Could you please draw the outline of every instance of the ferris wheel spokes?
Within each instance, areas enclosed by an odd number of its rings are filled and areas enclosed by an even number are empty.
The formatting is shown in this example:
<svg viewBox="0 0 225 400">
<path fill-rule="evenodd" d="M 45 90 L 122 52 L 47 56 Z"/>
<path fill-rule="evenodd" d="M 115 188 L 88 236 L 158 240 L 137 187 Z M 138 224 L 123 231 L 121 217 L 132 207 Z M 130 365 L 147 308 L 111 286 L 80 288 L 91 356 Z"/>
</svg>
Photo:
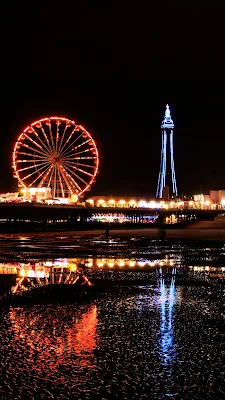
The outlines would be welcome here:
<svg viewBox="0 0 225 400">
<path fill-rule="evenodd" d="M 42 154 L 43 152 L 43 147 L 38 143 L 31 138 L 25 133 L 24 132 L 24 136 L 33 144 L 42 150 Z M 48 152 L 44 151 L 45 154 L 48 154 Z"/>
<path fill-rule="evenodd" d="M 64 171 L 67 177 L 69 177 L 69 178 L 72 183 L 72 187 L 73 185 L 76 189 L 76 191 L 78 190 L 82 192 L 82 189 L 78 183 L 77 180 L 76 180 L 72 177 L 71 173 L 68 168 L 65 168 L 65 171 Z M 76 175 L 73 173 L 72 171 L 73 175 Z"/>
<path fill-rule="evenodd" d="M 66 124 L 66 125 L 63 132 L 59 146 L 58 151 L 60 154 L 61 150 L 61 146 L 63 142 L 66 132 L 67 128 L 68 128 L 68 124 Z"/>
<path fill-rule="evenodd" d="M 34 154 L 22 152 L 17 152 L 17 154 L 28 156 L 34 157 Z M 36 157 L 40 159 L 45 159 L 46 161 L 46 157 L 38 155 L 39 154 L 35 154 L 35 158 Z M 28 162 L 31 160 L 19 160 L 16 162 Z"/>
<path fill-rule="evenodd" d="M 37 172 L 36 170 L 34 171 L 21 179 L 21 181 L 23 181 L 28 178 L 29 178 Z M 50 163 L 48 162 L 46 162 L 44 166 L 43 164 L 42 168 L 41 166 L 38 171 L 40 172 L 40 171 L 46 167 L 46 165 L 48 165 L 47 168 L 49 168 Z"/>
<path fill-rule="evenodd" d="M 49 118 L 49 122 L 45 124 L 48 126 L 50 134 L 50 138 L 52 143 L 52 150 L 55 151 L 56 151 L 54 144 L 52 132 L 51 121 Z"/>
<path fill-rule="evenodd" d="M 72 131 L 70 136 L 67 141 L 67 143 L 66 141 L 62 149 L 61 150 L 61 155 L 64 155 L 65 151 L 63 151 L 66 145 L 70 140 L 72 136 L 73 132 L 74 133 L 76 129 L 76 126 L 73 131 Z M 83 134 L 83 132 L 67 147 L 66 151 L 68 151 L 69 147 L 70 149 L 72 145 L 73 147 L 73 144 L 81 138 Z"/>
<path fill-rule="evenodd" d="M 71 169 L 67 164 L 65 167 L 70 173 L 71 174 L 72 172 L 72 175 L 76 176 L 76 178 L 83 182 L 85 185 L 88 185 L 88 181 L 87 183 L 85 180 L 72 170 Z"/>
<path fill-rule="evenodd" d="M 67 165 L 74 169 L 83 173 L 92 177 L 93 177 L 93 174 L 90 173 L 77 167 L 76 166 L 76 165 L 71 164 L 73 163 L 67 162 Z"/>
<path fill-rule="evenodd" d="M 81 166 L 89 168 L 95 169 L 95 165 L 93 164 L 88 165 L 88 164 L 79 163 L 78 161 L 74 160 L 70 159 L 72 160 L 68 160 L 67 163 L 68 163 L 75 166 Z"/>
<path fill-rule="evenodd" d="M 64 179 L 68 187 L 71 191 L 72 194 L 73 192 L 71 188 L 71 183 L 69 182 L 68 181 L 69 177 L 65 169 L 63 167 L 61 172 L 64 177 Z M 75 192 L 77 193 L 78 191 L 82 191 L 82 190 L 76 182 L 70 177 L 71 182 L 72 180 L 72 186 L 76 187 L 75 188 Z"/>
<path fill-rule="evenodd" d="M 64 154 L 63 152 L 62 157 L 70 157 L 72 152 L 74 154 L 72 155 L 77 154 L 78 154 L 76 151 L 76 149 L 80 148 L 83 144 L 84 145 L 90 141 L 89 139 L 88 141 L 84 142 L 81 144 L 75 147 L 73 147 L 68 151 L 65 152 L 64 150 Z M 87 149 L 86 151 L 88 151 Z"/>
<path fill-rule="evenodd" d="M 54 169 L 51 165 L 51 171 L 49 171 L 48 175 L 50 175 L 47 185 L 47 192 L 51 187 L 51 185 L 53 174 Z M 50 174 L 51 172 L 51 176 Z M 47 177 L 46 178 L 47 180 Z"/>
<path fill-rule="evenodd" d="M 47 147 L 46 143 L 41 139 L 39 134 L 37 133 L 33 127 L 31 127 L 37 138 L 40 142 L 43 147 L 43 149 L 44 147 L 46 151 L 49 152 L 49 147 Z M 48 144 L 48 141 L 47 142 Z"/>
<path fill-rule="evenodd" d="M 76 166 L 77 165 L 84 166 L 85 167 L 95 169 L 95 165 L 81 164 L 83 163 L 74 162 Z"/>
<path fill-rule="evenodd" d="M 43 179 L 43 174 L 45 174 L 44 177 L 48 174 L 49 167 L 50 168 L 52 167 L 50 166 L 51 167 L 48 166 L 45 170 L 40 173 L 35 179 L 36 180 L 34 180 L 30 183 L 28 187 L 30 188 L 31 187 L 38 181 L 39 178 L 40 180 L 40 176 L 41 178 L 42 176 L 41 181 L 38 185 L 38 187 L 42 187 L 43 185 L 44 180 Z M 46 174 L 44 173 L 46 172 Z"/>
<path fill-rule="evenodd" d="M 93 156 L 93 157 L 88 156 L 86 157 L 74 157 L 73 160 L 81 160 L 85 159 L 85 160 L 89 159 L 93 160 L 94 159 L 98 160 L 98 157 L 97 156 Z"/>
<path fill-rule="evenodd" d="M 41 123 L 40 124 L 40 128 L 43 135 L 49 147 L 50 150 L 51 148 L 51 146 L 45 131 L 44 130 L 44 129 Z"/>
<path fill-rule="evenodd" d="M 63 196 L 61 197 L 65 198 L 65 194 L 63 185 L 61 177 L 61 172 L 59 167 L 57 165 L 57 167 L 59 178 L 61 190 Z"/>
<path fill-rule="evenodd" d="M 59 134 L 59 124 L 60 124 L 58 120 L 56 123 L 57 128 L 56 129 L 56 152 L 58 152 L 58 148 Z"/>
<path fill-rule="evenodd" d="M 43 151 L 41 151 L 37 149 L 35 149 L 24 143 L 21 143 L 21 146 L 23 146 L 27 148 L 35 153 L 37 152 L 38 153 L 42 155 L 43 157 Z M 44 152 L 45 155 L 48 156 L 50 155 Z"/>
<path fill-rule="evenodd" d="M 62 158 L 66 160 L 66 159 L 70 159 L 71 158 L 75 159 L 75 158 L 77 155 L 89 152 L 93 152 L 91 151 L 95 150 L 95 148 L 88 148 L 84 150 L 79 152 L 76 152 L 73 154 L 64 155 Z"/>
<path fill-rule="evenodd" d="M 20 169 L 17 170 L 17 172 L 21 172 L 29 169 L 36 168 L 40 166 L 43 166 L 43 163 L 39 164 L 37 164 L 31 165 L 27 167 Z"/>
<path fill-rule="evenodd" d="M 76 150 L 90 141 L 89 139 L 88 141 L 86 141 L 79 145 L 70 149 L 69 151 L 63 153 L 62 156 L 63 157 L 70 157 L 71 155 L 72 152 L 74 156 L 74 154 L 79 154 L 83 152 L 81 151 L 82 152 L 77 152 Z M 92 149 L 93 148 L 89 148 L 84 151 L 91 151 Z"/>
<path fill-rule="evenodd" d="M 75 149 L 79 148 L 87 143 L 91 141 L 90 137 L 89 139 L 84 142 L 83 142 L 80 144 L 74 147 L 73 150 L 77 150 Z"/>
<path fill-rule="evenodd" d="M 82 190 L 80 186 L 77 182 L 78 181 L 74 180 L 74 179 L 70 174 L 70 178 L 69 178 L 71 182 L 72 187 L 74 187 L 76 192 L 80 192 L 78 191 Z"/>
</svg>

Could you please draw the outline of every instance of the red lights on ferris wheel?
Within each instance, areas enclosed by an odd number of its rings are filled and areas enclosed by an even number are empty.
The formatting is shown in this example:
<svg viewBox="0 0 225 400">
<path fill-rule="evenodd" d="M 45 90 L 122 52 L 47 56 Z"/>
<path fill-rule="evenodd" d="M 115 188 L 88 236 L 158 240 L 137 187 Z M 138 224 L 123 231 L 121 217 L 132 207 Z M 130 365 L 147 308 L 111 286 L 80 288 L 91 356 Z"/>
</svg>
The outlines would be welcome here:
<svg viewBox="0 0 225 400">
<path fill-rule="evenodd" d="M 36 121 L 24 129 L 16 141 L 13 152 L 13 161 L 14 177 L 18 179 L 19 185 L 25 189 L 29 189 L 33 187 L 51 189 L 52 198 L 68 198 L 75 195 L 81 197 L 86 191 L 90 189 L 98 172 L 99 162 L 98 150 L 95 142 L 91 135 L 84 127 L 69 119 L 60 117 L 50 117 Z"/>
</svg>

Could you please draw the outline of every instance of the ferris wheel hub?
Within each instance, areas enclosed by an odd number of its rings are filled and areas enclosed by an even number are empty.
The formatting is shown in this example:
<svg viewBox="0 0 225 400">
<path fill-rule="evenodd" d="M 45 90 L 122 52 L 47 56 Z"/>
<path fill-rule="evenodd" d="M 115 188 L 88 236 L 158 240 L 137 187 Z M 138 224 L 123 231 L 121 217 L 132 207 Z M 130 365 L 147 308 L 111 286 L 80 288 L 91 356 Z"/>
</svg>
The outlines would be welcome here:
<svg viewBox="0 0 225 400">
<path fill-rule="evenodd" d="M 60 154 L 53 154 L 50 158 L 50 162 L 53 162 L 51 163 L 56 164 L 60 162 L 61 158 Z"/>
</svg>

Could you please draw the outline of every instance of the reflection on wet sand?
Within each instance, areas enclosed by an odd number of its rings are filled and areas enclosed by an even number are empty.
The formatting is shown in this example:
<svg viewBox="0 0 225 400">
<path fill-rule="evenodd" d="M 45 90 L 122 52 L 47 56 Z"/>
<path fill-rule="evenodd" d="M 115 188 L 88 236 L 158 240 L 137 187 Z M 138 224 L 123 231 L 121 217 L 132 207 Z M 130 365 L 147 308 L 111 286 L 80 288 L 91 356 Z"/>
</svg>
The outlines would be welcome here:
<svg viewBox="0 0 225 400">
<path fill-rule="evenodd" d="M 151 398 L 159 400 L 168 398 L 191 399 L 224 399 L 223 353 L 224 333 L 224 321 L 222 304 L 223 296 L 211 300 L 207 287 L 195 286 L 177 287 L 171 279 L 168 285 L 163 280 L 160 270 L 157 274 L 158 285 L 141 285 L 138 291 L 125 292 L 124 287 L 117 287 L 117 292 L 90 302 L 90 306 L 77 304 L 7 308 L 2 310 L 0 322 L 0 371 L 1 377 L 0 400 L 35 398 L 46 398 L 83 399 L 87 398 L 106 399 L 110 398 L 145 399 Z"/>
<path fill-rule="evenodd" d="M 91 310 L 85 313 L 80 321 L 79 320 L 76 327 L 77 331 L 75 338 L 75 343 L 74 350 L 77 356 L 81 357 L 80 361 L 82 365 L 88 367 L 89 365 L 90 355 L 94 356 L 93 355 L 93 351 L 96 346 L 96 332 L 98 320 L 97 317 L 97 307 L 92 305 Z M 72 331 L 68 334 L 72 336 Z"/>
<path fill-rule="evenodd" d="M 174 333 L 173 320 L 174 306 L 177 300 L 177 292 L 175 286 L 175 279 L 176 278 L 172 277 L 170 287 L 165 287 L 164 279 L 161 277 L 160 284 L 160 295 L 159 299 L 160 307 L 160 338 L 159 342 L 160 346 L 160 353 L 162 364 L 166 366 L 170 363 L 175 361 L 176 356 L 174 342 Z"/>
<path fill-rule="evenodd" d="M 60 306 L 43 308 L 41 314 L 39 309 L 11 309 L 9 314 L 13 330 L 14 339 L 18 354 L 18 360 L 24 357 L 23 351 L 25 351 L 28 363 L 30 363 L 30 367 L 40 374 L 44 369 L 48 374 L 48 379 L 54 378 L 54 373 L 61 373 L 60 369 L 62 365 L 66 365 L 67 358 L 74 359 L 74 369 L 79 366 L 86 367 L 91 369 L 94 362 L 94 350 L 96 346 L 97 335 L 96 331 L 98 322 L 97 313 L 97 307 L 93 305 L 87 309 L 73 311 L 72 306 L 71 308 Z M 18 361 L 14 360 L 15 364 Z"/>
<path fill-rule="evenodd" d="M 121 272 L 126 272 L 131 273 L 133 271 L 146 273 L 150 272 L 161 271 L 165 274 L 173 274 L 172 270 L 179 271 L 185 270 L 196 275 L 201 273 L 201 276 L 210 277 L 225 278 L 225 266 L 196 265 L 182 266 L 181 259 L 164 256 L 158 259 L 134 258 L 111 258 L 101 257 L 96 258 L 92 257 L 84 258 L 80 257 L 74 258 L 67 258 L 51 259 L 46 261 L 32 262 L 9 262 L 0 264 L 0 275 L 15 275 L 16 279 L 14 285 L 11 289 L 12 293 L 24 291 L 37 287 L 50 284 L 75 284 L 78 280 L 81 273 L 86 283 L 92 285 L 91 278 L 98 279 L 105 274 L 114 271 L 116 276 Z"/>
</svg>

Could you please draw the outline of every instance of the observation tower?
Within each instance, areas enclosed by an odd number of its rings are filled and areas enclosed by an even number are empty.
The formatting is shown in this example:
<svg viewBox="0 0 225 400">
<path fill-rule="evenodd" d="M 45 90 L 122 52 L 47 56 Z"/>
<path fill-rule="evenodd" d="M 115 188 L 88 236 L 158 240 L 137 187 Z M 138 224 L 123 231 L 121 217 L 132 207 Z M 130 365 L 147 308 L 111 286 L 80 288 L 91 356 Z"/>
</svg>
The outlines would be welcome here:
<svg viewBox="0 0 225 400">
<path fill-rule="evenodd" d="M 161 128 L 162 132 L 162 140 L 161 157 L 160 168 L 157 187 L 156 196 L 158 198 L 163 198 L 163 192 L 165 187 L 168 186 L 173 195 L 177 197 L 177 188 L 175 172 L 174 164 L 173 145 L 173 133 L 174 125 L 173 121 L 171 117 L 169 105 L 167 104 L 164 118 L 162 122 Z M 168 158 L 167 156 L 168 153 Z"/>
</svg>

